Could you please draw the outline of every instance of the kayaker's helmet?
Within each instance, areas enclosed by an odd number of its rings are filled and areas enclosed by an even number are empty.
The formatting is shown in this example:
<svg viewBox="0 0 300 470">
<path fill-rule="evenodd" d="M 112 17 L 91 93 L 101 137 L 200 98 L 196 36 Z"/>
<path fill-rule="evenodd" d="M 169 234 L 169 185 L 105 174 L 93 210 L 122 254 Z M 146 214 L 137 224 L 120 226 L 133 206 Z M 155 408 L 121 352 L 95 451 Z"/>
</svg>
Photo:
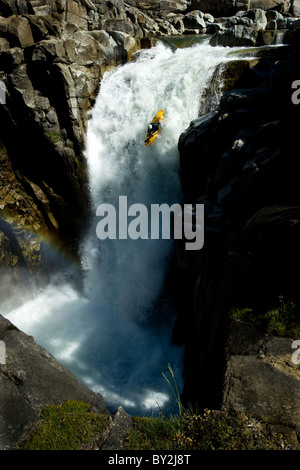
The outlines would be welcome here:
<svg viewBox="0 0 300 470">
<path fill-rule="evenodd" d="M 149 124 L 148 129 L 149 133 L 152 129 L 152 124 Z"/>
</svg>

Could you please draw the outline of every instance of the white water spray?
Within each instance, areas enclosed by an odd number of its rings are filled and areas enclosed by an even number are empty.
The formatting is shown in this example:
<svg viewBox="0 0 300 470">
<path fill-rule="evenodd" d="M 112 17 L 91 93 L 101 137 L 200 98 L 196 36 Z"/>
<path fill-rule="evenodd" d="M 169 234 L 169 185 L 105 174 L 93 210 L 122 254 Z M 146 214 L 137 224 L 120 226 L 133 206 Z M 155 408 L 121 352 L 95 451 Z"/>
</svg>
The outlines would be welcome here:
<svg viewBox="0 0 300 470">
<path fill-rule="evenodd" d="M 161 44 L 151 50 L 143 51 L 137 60 L 104 75 L 89 125 L 86 154 L 88 159 L 91 193 L 94 206 L 91 229 L 82 248 L 82 261 L 86 273 L 84 298 L 67 283 L 52 284 L 33 300 L 6 315 L 11 321 L 45 347 L 92 389 L 101 393 L 109 407 L 123 406 L 130 412 L 145 413 L 170 407 L 174 401 L 171 390 L 162 375 L 171 363 L 180 390 L 182 386 L 183 349 L 172 345 L 172 332 L 174 317 L 171 303 L 166 299 L 157 306 L 174 244 L 169 240 L 98 240 L 96 234 L 96 207 L 103 203 L 110 203 L 117 207 L 120 194 L 128 197 L 128 204 L 139 203 L 146 205 L 166 203 L 170 205 L 182 201 L 178 176 L 179 158 L 177 147 L 179 135 L 198 114 L 199 97 L 217 64 L 227 60 L 228 49 L 200 45 L 174 51 Z M 165 112 L 164 128 L 150 148 L 144 145 L 147 126 L 157 111 L 162 108 Z"/>
</svg>

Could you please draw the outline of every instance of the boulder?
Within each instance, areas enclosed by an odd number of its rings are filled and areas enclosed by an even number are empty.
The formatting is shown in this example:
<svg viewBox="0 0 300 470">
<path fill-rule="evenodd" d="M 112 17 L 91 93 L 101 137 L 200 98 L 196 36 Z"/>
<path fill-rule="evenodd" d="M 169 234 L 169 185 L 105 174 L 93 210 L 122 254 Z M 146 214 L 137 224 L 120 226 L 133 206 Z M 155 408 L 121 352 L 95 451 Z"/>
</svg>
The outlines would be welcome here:
<svg viewBox="0 0 300 470">
<path fill-rule="evenodd" d="M 269 30 L 276 30 L 277 28 L 277 22 L 276 20 L 272 20 L 268 22 L 266 26 L 266 29 Z"/>
<path fill-rule="evenodd" d="M 250 0 L 250 4 L 249 7 L 252 8 L 259 8 L 265 10 L 275 9 L 276 10 L 282 13 L 288 13 L 292 3 L 292 1 L 288 0 L 278 0 L 280 1 L 274 0 Z"/>
<path fill-rule="evenodd" d="M 226 28 L 221 24 L 219 23 L 210 23 L 206 25 L 207 29 L 206 30 L 207 34 L 211 34 L 213 35 L 219 32 L 224 31 L 225 31 Z"/>
<path fill-rule="evenodd" d="M 91 65 L 98 60 L 101 54 L 101 42 L 100 44 L 96 38 L 87 31 L 79 31 L 74 34 L 74 38 L 76 42 L 76 61 L 78 66 L 82 65 L 86 66 Z"/>
<path fill-rule="evenodd" d="M 158 36 L 162 36 L 166 35 L 168 36 L 172 35 L 176 35 L 178 34 L 178 30 L 172 25 L 172 23 L 166 20 L 160 20 L 158 21 L 157 22 L 158 27 L 157 34 Z"/>
<path fill-rule="evenodd" d="M 292 2 L 291 9 L 290 13 L 294 16 L 300 16 L 300 0 L 295 0 Z"/>
<path fill-rule="evenodd" d="M 300 18 L 287 18 L 287 27 L 288 29 L 292 29 L 300 27 Z"/>
<path fill-rule="evenodd" d="M 18 47 L 8 49 L 4 49 L 0 54 L 3 70 L 7 71 L 5 72 L 10 72 L 18 66 L 21 65 L 24 60 L 24 54 L 22 49 Z"/>
<path fill-rule="evenodd" d="M 206 26 L 206 25 L 203 14 L 201 12 L 197 11 L 192 11 L 183 16 L 182 20 L 184 24 L 185 29 L 192 29 L 190 30 L 196 29 L 201 31 L 205 30 Z"/>
<path fill-rule="evenodd" d="M 253 20 L 253 23 L 252 28 L 256 30 L 256 31 L 265 29 L 268 21 L 267 16 L 264 10 L 260 9 L 250 9 L 245 12 L 244 16 Z"/>
<path fill-rule="evenodd" d="M 215 22 L 221 24 L 224 28 L 229 28 L 236 25 L 250 26 L 253 24 L 253 20 L 244 15 L 234 15 L 236 16 L 224 17 L 220 17 L 215 19 Z"/>
<path fill-rule="evenodd" d="M 35 108 L 35 98 L 34 89 L 32 83 L 29 78 L 27 72 L 27 68 L 26 64 L 21 64 L 10 76 L 10 82 L 14 89 L 17 100 L 22 100 L 22 105 L 31 108 Z"/>
<path fill-rule="evenodd" d="M 173 12 L 177 13 L 186 12 L 188 5 L 188 0 L 166 0 L 162 1 L 158 0 L 149 0 L 145 1 L 141 0 L 128 0 L 126 3 L 132 6 L 137 7 L 145 11 L 166 12 Z"/>
<path fill-rule="evenodd" d="M 224 387 L 223 405 L 225 409 L 231 408 L 244 412 L 248 415 L 257 417 L 270 424 L 276 425 L 280 424 L 281 432 L 289 428 L 300 429 L 300 410 L 298 405 L 300 398 L 300 374 L 299 369 L 291 360 L 293 340 L 288 338 L 271 337 L 263 338 L 259 342 L 252 344 L 253 354 L 235 354 L 230 357 L 227 366 Z M 249 345 L 246 334 L 242 335 L 245 341 L 244 348 Z M 243 331 L 240 327 L 241 335 Z"/>
<path fill-rule="evenodd" d="M 1 38 L 0 36 L 0 54 L 3 51 L 8 50 L 10 47 L 8 40 L 5 38 Z"/>
<path fill-rule="evenodd" d="M 12 47 L 26 47 L 34 44 L 32 32 L 30 25 L 27 19 L 23 17 L 19 16 L 13 16 L 9 18 L 7 26 L 7 33 L 9 42 Z"/>
<path fill-rule="evenodd" d="M 31 2 L 27 2 L 26 0 L 21 0 L 17 2 L 14 0 L 1 0 L 1 12 L 3 16 L 8 17 L 12 15 L 22 15 L 34 13 L 34 9 L 33 8 Z"/>
<path fill-rule="evenodd" d="M 33 62 L 33 67 L 40 66 L 43 62 L 43 66 L 48 66 L 54 62 L 54 60 L 61 62 L 66 62 L 66 56 L 63 41 L 57 38 L 50 38 L 52 39 L 47 39 L 39 41 L 36 45 L 30 49 L 31 59 L 32 64 Z"/>
<path fill-rule="evenodd" d="M 236 25 L 223 31 L 218 32 L 213 35 L 209 43 L 213 46 L 221 45 L 222 46 L 231 46 L 229 47 L 238 46 L 254 46 L 256 42 L 257 34 L 258 33 L 251 28 L 246 26 Z"/>
<path fill-rule="evenodd" d="M 209 13 L 205 13 L 204 12 L 203 17 L 206 23 L 214 23 L 214 19 L 213 15 L 212 15 Z"/>
<path fill-rule="evenodd" d="M 268 10 L 266 13 L 267 21 L 271 21 L 274 20 L 276 21 L 283 18 L 282 14 L 275 10 Z"/>
<path fill-rule="evenodd" d="M 77 2 L 73 0 L 68 0 L 68 7 L 66 12 L 66 16 L 65 20 L 68 22 L 73 24 L 80 28 L 84 29 L 88 29 L 88 23 L 87 8 L 79 2 Z"/>
<path fill-rule="evenodd" d="M 269 105 L 271 101 L 270 94 L 270 86 L 264 83 L 258 87 L 254 87 L 242 89 L 236 89 L 230 90 L 222 95 L 220 102 L 220 109 L 226 112 L 241 109 L 245 109 L 249 110 L 254 109 L 265 109 Z"/>
<path fill-rule="evenodd" d="M 277 25 L 277 29 L 286 29 L 287 27 L 287 18 L 281 18 L 283 19 L 279 19 L 276 21 Z"/>
<path fill-rule="evenodd" d="M 113 39 L 119 49 L 120 53 L 120 58 L 116 57 L 117 62 L 127 62 L 133 54 L 137 51 L 138 47 L 137 41 L 130 35 L 119 31 L 113 31 L 109 33 L 111 34 L 110 35 Z M 116 55 L 116 51 L 114 51 L 114 55 Z"/>
<path fill-rule="evenodd" d="M 118 19 L 108 19 L 103 22 L 103 29 L 108 32 L 113 31 L 117 31 L 125 33 L 133 36 L 134 32 L 134 28 L 131 22 Z"/>
<path fill-rule="evenodd" d="M 208 12 L 216 17 L 225 16 L 229 16 L 233 15 L 239 11 L 244 11 L 250 9 L 261 9 L 267 11 L 271 9 L 274 9 L 282 13 L 288 13 L 291 7 L 293 14 L 297 14 L 299 8 L 297 4 L 298 0 L 296 0 L 296 4 L 293 10 L 293 1 L 289 0 L 279 0 L 281 1 L 273 0 L 191 0 L 191 9 L 200 10 L 203 12 Z"/>
<path fill-rule="evenodd" d="M 44 39 L 48 39 L 50 34 L 49 31 L 51 32 L 51 27 L 48 28 L 49 24 L 48 23 L 50 22 L 45 20 L 45 19 L 35 15 L 26 15 L 25 17 L 28 21 L 30 25 L 32 32 L 33 38 L 35 43 L 40 41 Z"/>
<path fill-rule="evenodd" d="M 168 17 L 168 19 L 170 23 L 176 30 L 179 34 L 183 34 L 185 29 L 185 24 L 184 26 L 183 17 L 185 17 L 181 14 L 177 14 L 175 15 L 170 16 L 172 17 Z"/>
</svg>

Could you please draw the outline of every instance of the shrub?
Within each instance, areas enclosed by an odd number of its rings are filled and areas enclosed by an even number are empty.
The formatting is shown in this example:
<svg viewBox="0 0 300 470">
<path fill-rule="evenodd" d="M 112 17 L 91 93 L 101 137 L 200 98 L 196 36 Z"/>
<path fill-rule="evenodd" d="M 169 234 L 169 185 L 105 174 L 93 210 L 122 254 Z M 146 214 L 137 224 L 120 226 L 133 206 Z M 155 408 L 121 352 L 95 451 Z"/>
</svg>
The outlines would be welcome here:
<svg viewBox="0 0 300 470">
<path fill-rule="evenodd" d="M 164 417 L 134 418 L 134 427 L 126 442 L 126 450 L 244 450 L 273 450 L 288 449 L 289 447 L 283 440 L 281 435 L 276 434 L 272 429 L 254 419 L 247 417 L 244 413 L 235 411 L 216 411 L 205 410 L 201 415 L 189 410 L 183 412 L 181 416 L 168 418 Z"/>
<path fill-rule="evenodd" d="M 244 413 L 233 410 L 229 412 L 205 410 L 202 415 L 187 413 L 184 417 L 183 429 L 176 436 L 176 444 L 178 449 L 189 450 L 261 450 L 278 449 L 283 447 L 282 438 L 266 428 L 259 422 L 246 416 Z"/>
<path fill-rule="evenodd" d="M 279 336 L 283 336 L 295 338 L 300 338 L 300 322 L 299 311 L 295 303 L 291 300 L 284 301 L 280 297 L 278 305 L 275 306 L 268 309 L 236 308 L 231 309 L 229 316 L 230 320 L 235 321 L 255 321 L 261 324 L 264 329 L 269 333 Z"/>
</svg>

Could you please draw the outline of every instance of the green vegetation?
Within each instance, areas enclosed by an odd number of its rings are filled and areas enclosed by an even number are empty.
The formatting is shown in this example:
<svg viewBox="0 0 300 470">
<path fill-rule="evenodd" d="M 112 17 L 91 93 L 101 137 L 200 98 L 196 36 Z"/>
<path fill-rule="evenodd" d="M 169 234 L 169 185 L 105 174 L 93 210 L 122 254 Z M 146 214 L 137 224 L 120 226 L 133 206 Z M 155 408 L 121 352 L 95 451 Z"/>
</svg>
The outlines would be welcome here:
<svg viewBox="0 0 300 470">
<path fill-rule="evenodd" d="M 181 416 L 167 418 L 163 416 L 146 418 L 134 418 L 134 427 L 126 442 L 126 450 L 273 450 L 288 449 L 289 447 L 283 440 L 282 436 L 274 432 L 269 428 L 257 421 L 248 417 L 244 413 L 233 411 L 229 412 L 205 410 L 203 414 L 197 414 L 190 411 L 184 411 Z"/>
<path fill-rule="evenodd" d="M 59 133 L 49 132 L 45 132 L 44 135 L 47 139 L 49 141 L 53 144 L 57 143 L 58 142 L 63 140 L 61 135 Z"/>
<path fill-rule="evenodd" d="M 158 417 L 134 417 L 133 420 L 134 425 L 133 430 L 128 437 L 125 446 L 126 450 L 170 450 L 175 449 L 175 445 L 174 440 L 181 427 L 181 417 L 166 418 L 163 414 Z"/>
<path fill-rule="evenodd" d="M 296 338 L 300 338 L 300 320 L 299 311 L 296 306 L 296 305 L 292 300 L 284 301 L 281 298 L 278 305 L 272 308 L 263 310 L 248 308 L 235 308 L 231 310 L 229 316 L 231 321 L 246 321 L 244 322 L 254 321 L 260 323 L 265 330 L 270 334 L 281 336 Z"/>
<path fill-rule="evenodd" d="M 170 379 L 163 373 L 163 375 L 170 387 L 178 405 L 178 415 L 167 417 L 162 413 L 157 417 L 134 417 L 132 430 L 126 439 L 124 445 L 125 450 L 276 450 L 290 450 L 292 446 L 270 426 L 235 410 L 205 410 L 201 413 L 191 409 L 185 409 L 181 402 L 179 392 L 171 365 L 169 363 L 168 368 L 171 375 Z M 110 417 L 91 412 L 89 404 L 69 400 L 60 405 L 48 405 L 41 411 L 40 418 L 32 430 L 16 447 L 23 450 L 69 450 L 92 449 L 95 442 L 100 447 L 110 427 Z M 235 308 L 231 310 L 229 316 L 231 321 L 258 322 L 270 334 L 299 338 L 300 334 L 299 312 L 292 300 L 284 301 L 281 297 L 278 304 L 268 309 L 258 308 Z"/>
<path fill-rule="evenodd" d="M 181 402 L 179 390 L 177 384 L 173 370 L 170 364 L 168 364 L 168 368 L 171 374 L 172 380 L 172 384 L 170 381 L 164 373 L 162 373 L 163 376 L 169 385 L 176 401 L 178 406 L 179 414 L 181 415 L 183 411 L 182 403 Z"/>
<path fill-rule="evenodd" d="M 83 402 L 69 400 L 59 405 L 48 405 L 41 411 L 40 418 L 35 427 L 26 438 L 21 441 L 18 448 L 22 450 L 77 450 L 85 448 L 95 440 L 100 440 L 108 425 L 108 416 L 95 413 L 89 411 L 91 406 Z"/>
<path fill-rule="evenodd" d="M 178 404 L 179 416 L 166 418 L 162 413 L 159 417 L 135 417 L 133 429 L 126 441 L 126 450 L 272 450 L 291 449 L 291 445 L 286 443 L 281 434 L 276 433 L 271 426 L 267 425 L 234 410 L 229 411 L 205 410 L 201 415 L 193 410 L 185 410 L 181 402 L 173 371 L 169 363 L 168 367 L 171 374 L 171 381 L 164 375 Z M 235 308 L 230 311 L 230 317 L 232 321 L 258 322 L 270 334 L 281 336 L 290 336 L 294 338 L 300 338 L 300 319 L 296 304 L 291 300 L 284 301 L 280 297 L 278 305 L 266 309 L 242 308 Z"/>
<path fill-rule="evenodd" d="M 191 410 L 182 409 L 182 415 L 166 417 L 163 413 L 157 417 L 134 417 L 132 430 L 126 439 L 124 445 L 125 450 L 285 450 L 292 448 L 284 441 L 282 435 L 273 431 L 271 427 L 265 425 L 254 419 L 247 417 L 244 413 L 235 411 L 214 411 L 206 410 L 201 414 Z M 19 442 L 17 449 L 24 450 L 86 450 L 93 449 L 95 444 L 100 447 L 110 427 L 110 419 L 108 415 L 102 415 L 92 412 L 89 404 L 70 400 L 58 405 L 48 405 L 40 412 L 40 418 L 32 430 Z"/>
</svg>

